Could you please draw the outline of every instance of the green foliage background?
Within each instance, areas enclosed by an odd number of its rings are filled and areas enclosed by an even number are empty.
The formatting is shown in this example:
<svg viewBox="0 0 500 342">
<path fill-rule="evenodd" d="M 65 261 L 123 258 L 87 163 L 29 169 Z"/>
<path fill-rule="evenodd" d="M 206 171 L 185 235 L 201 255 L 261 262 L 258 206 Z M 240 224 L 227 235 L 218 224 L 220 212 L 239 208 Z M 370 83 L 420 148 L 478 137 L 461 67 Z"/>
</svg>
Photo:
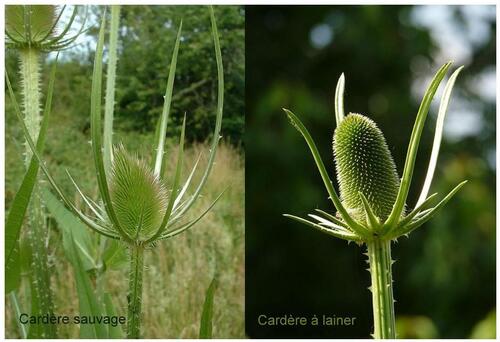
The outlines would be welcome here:
<svg viewBox="0 0 500 342">
<path fill-rule="evenodd" d="M 283 217 L 283 213 L 305 216 L 316 208 L 334 212 L 307 146 L 298 132 L 290 125 L 281 108 L 288 108 L 298 115 L 313 135 L 331 178 L 335 179 L 331 142 L 335 124 L 333 102 L 336 82 L 342 72 L 346 74 L 345 110 L 370 116 L 383 131 L 401 176 L 410 134 L 424 88 L 440 65 L 447 61 L 457 36 L 464 37 L 466 45 L 458 46 L 467 50 L 464 69 L 456 83 L 445 127 L 471 125 L 459 110 L 468 108 L 481 127 L 473 133 L 456 137 L 445 135 L 431 192 L 439 192 L 442 196 L 461 180 L 468 179 L 468 183 L 437 217 L 406 238 L 401 239 L 393 247 L 396 310 L 399 337 L 456 338 L 495 336 L 495 120 L 495 99 L 482 93 L 477 80 L 495 70 L 496 33 L 495 8 L 491 6 L 482 11 L 491 13 L 478 19 L 485 30 L 474 37 L 467 35 L 468 16 L 478 11 L 474 6 L 447 7 L 447 21 L 456 28 L 456 37 L 451 37 L 442 30 L 436 33 L 412 20 L 417 8 L 410 6 L 248 6 L 247 11 L 246 103 L 248 111 L 246 133 L 247 180 L 246 185 L 246 329 L 249 336 L 255 338 L 291 337 L 368 338 L 373 329 L 370 294 L 365 249 L 325 235 Z M 259 326 L 256 320 L 261 313 L 270 316 L 292 315 L 309 317 L 327 315 L 357 317 L 355 326 L 317 327 Z M 424 179 L 431 149 L 437 108 L 433 106 L 423 134 L 408 203 L 413 207 Z M 431 6 L 436 12 L 443 8 Z"/>
</svg>

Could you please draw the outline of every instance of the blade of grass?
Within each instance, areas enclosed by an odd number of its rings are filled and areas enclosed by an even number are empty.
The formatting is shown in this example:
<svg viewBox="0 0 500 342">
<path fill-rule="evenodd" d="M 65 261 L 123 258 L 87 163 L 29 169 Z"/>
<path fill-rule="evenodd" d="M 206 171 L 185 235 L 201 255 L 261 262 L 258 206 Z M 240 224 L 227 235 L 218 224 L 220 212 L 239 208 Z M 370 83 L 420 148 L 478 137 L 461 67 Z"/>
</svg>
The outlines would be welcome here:
<svg viewBox="0 0 500 342">
<path fill-rule="evenodd" d="M 75 275 L 79 304 L 79 316 L 103 316 L 106 314 L 101 308 L 101 307 L 97 301 L 97 297 L 93 290 L 89 276 L 85 270 L 79 255 L 76 243 L 73 237 L 72 230 L 69 230 L 70 234 L 70 248 L 69 250 L 70 254 L 69 258 L 73 265 Z M 80 338 L 108 338 L 105 324 L 103 324 L 80 324 Z"/>
<path fill-rule="evenodd" d="M 205 298 L 202 311 L 200 322 L 199 339 L 212 339 L 213 319 L 213 310 L 214 296 L 216 288 L 216 276 L 214 276 L 206 292 Z"/>
<path fill-rule="evenodd" d="M 112 299 L 110 294 L 106 292 L 105 294 L 104 292 L 104 303 L 107 316 L 111 317 L 114 316 L 118 316 L 118 314 L 113 304 Z M 108 334 L 107 338 L 114 339 L 122 339 L 124 335 L 120 325 L 115 326 L 109 325 L 108 330 Z"/>
<path fill-rule="evenodd" d="M 19 301 L 15 292 L 10 292 L 9 297 L 14 308 L 15 313 L 16 317 L 20 317 L 20 315 L 24 312 L 20 307 Z M 16 320 L 20 332 L 21 338 L 22 339 L 27 339 L 28 334 L 27 329 L 25 325 L 19 322 L 19 320 Z"/>
</svg>

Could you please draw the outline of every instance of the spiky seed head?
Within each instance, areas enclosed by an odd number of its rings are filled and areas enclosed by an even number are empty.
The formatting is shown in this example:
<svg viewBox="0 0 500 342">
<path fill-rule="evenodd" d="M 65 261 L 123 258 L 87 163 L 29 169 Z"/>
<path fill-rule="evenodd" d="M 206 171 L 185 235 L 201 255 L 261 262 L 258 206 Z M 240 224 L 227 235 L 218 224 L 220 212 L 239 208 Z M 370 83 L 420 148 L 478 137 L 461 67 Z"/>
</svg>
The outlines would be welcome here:
<svg viewBox="0 0 500 342">
<path fill-rule="evenodd" d="M 377 126 L 375 122 L 363 115 L 350 113 L 339 125 L 334 133 L 333 144 L 333 149 L 341 199 L 344 205 L 354 218 L 365 224 L 366 220 L 362 201 L 359 195 L 359 191 L 364 194 L 377 217 L 383 221 L 389 216 L 396 199 L 400 183 L 395 164 L 381 130 Z"/>
<path fill-rule="evenodd" d="M 36 46 L 39 43 L 47 36 L 52 36 L 54 32 L 52 32 L 56 17 L 56 6 L 50 5 L 7 5 L 5 10 L 6 24 L 6 30 L 10 36 L 16 40 L 26 44 L 31 44 Z"/>
<path fill-rule="evenodd" d="M 120 145 L 114 148 L 114 158 L 112 168 L 110 184 L 110 193 L 113 206 L 116 212 L 116 216 L 122 227 L 128 235 L 137 241 L 144 241 L 152 237 L 156 232 L 160 226 L 168 204 L 168 192 L 165 186 L 144 161 L 130 154 Z"/>
</svg>

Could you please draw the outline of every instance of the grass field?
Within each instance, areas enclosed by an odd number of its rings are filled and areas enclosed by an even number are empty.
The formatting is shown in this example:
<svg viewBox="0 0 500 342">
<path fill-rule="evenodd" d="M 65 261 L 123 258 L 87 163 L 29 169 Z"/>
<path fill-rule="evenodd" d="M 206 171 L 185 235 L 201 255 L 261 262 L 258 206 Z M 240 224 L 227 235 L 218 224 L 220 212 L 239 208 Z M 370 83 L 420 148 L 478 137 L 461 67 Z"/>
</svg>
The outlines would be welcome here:
<svg viewBox="0 0 500 342">
<path fill-rule="evenodd" d="M 188 216 L 194 217 L 210 204 L 220 192 L 229 187 L 217 204 L 199 223 L 186 233 L 162 242 L 146 253 L 143 294 L 143 315 L 142 338 L 197 338 L 200 318 L 206 290 L 215 274 L 218 279 L 214 302 L 213 337 L 222 338 L 244 338 L 244 160 L 238 148 L 222 143 L 219 147 L 215 164 L 202 196 Z M 66 191 L 71 194 L 76 193 L 64 172 L 67 168 L 87 193 L 95 199 L 97 194 L 96 182 L 92 175 L 93 169 L 88 133 L 85 129 L 85 121 L 72 118 L 70 113 L 59 108 L 53 116 L 48 134 L 45 155 L 50 170 Z M 60 243 L 60 233 L 54 221 L 49 219 L 50 235 L 49 251 L 52 278 L 52 288 L 55 293 L 56 314 L 78 315 L 78 300 L 72 267 L 65 256 Z M 22 154 L 24 148 L 18 124 L 7 108 L 6 129 L 6 204 L 7 211 L 23 175 Z M 128 265 L 124 264 L 122 268 L 106 271 L 104 289 L 110 293 L 119 314 L 126 316 Z M 117 132 L 115 142 L 122 141 L 130 150 L 138 152 L 140 156 L 151 158 L 152 134 L 127 133 Z M 202 151 L 203 155 L 193 185 L 201 175 L 209 149 L 208 144 L 193 144 L 186 147 L 184 178 Z M 6 297 L 6 338 L 20 338 L 11 301 Z M 29 296 L 27 276 L 24 276 L 21 289 L 18 294 L 22 312 L 29 312 Z M 61 326 L 58 332 L 60 338 L 78 338 L 80 328 L 76 325 Z M 168 151 L 170 160 L 175 160 L 178 148 L 174 144 Z M 75 194 L 75 201 L 80 201 Z"/>
</svg>

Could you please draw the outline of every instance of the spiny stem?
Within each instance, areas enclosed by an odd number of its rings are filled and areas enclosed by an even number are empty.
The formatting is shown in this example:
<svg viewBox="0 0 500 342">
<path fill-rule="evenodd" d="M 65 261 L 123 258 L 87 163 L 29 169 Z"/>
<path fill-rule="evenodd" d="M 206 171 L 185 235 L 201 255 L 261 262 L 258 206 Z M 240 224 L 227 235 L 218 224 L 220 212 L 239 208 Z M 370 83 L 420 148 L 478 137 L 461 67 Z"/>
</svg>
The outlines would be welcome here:
<svg viewBox="0 0 500 342">
<path fill-rule="evenodd" d="M 32 315 L 53 315 L 53 310 L 52 292 L 50 286 L 50 274 L 48 264 L 47 247 L 45 243 L 47 232 L 44 228 L 45 224 L 43 207 L 39 192 L 39 184 L 35 184 L 29 210 L 29 228 L 26 238 L 31 250 L 31 294 L 33 306 Z M 20 64 L 21 88 L 23 101 L 24 119 L 30 134 L 33 139 L 37 139 L 39 134 L 41 118 L 40 113 L 40 52 L 35 49 L 25 49 L 20 51 Z M 30 326 L 31 333 L 29 334 L 34 337 L 52 338 L 56 338 L 56 332 L 55 325 L 48 325 Z M 32 156 L 31 150 L 26 142 L 25 161 L 26 168 L 28 167 Z"/>
<path fill-rule="evenodd" d="M 129 281 L 128 304 L 127 333 L 127 338 L 132 338 L 136 339 L 140 338 L 140 323 L 141 315 L 142 293 L 142 283 L 144 259 L 144 246 L 140 245 L 135 245 L 130 248 L 131 256 Z"/>
<path fill-rule="evenodd" d="M 392 283 L 392 266 L 390 241 L 383 241 L 376 239 L 367 243 L 372 285 L 371 285 L 373 305 L 374 329 L 373 337 L 377 339 L 393 339 L 396 337 L 395 332 L 395 326 L 394 305 Z"/>
<path fill-rule="evenodd" d="M 34 49 L 26 49 L 20 51 L 20 71 L 22 91 L 23 107 L 26 125 L 31 136 L 34 141 L 37 139 L 41 120 L 40 113 L 40 63 L 40 52 Z M 26 168 L 29 165 L 32 154 L 30 149 L 26 142 L 25 162 Z"/>
</svg>

